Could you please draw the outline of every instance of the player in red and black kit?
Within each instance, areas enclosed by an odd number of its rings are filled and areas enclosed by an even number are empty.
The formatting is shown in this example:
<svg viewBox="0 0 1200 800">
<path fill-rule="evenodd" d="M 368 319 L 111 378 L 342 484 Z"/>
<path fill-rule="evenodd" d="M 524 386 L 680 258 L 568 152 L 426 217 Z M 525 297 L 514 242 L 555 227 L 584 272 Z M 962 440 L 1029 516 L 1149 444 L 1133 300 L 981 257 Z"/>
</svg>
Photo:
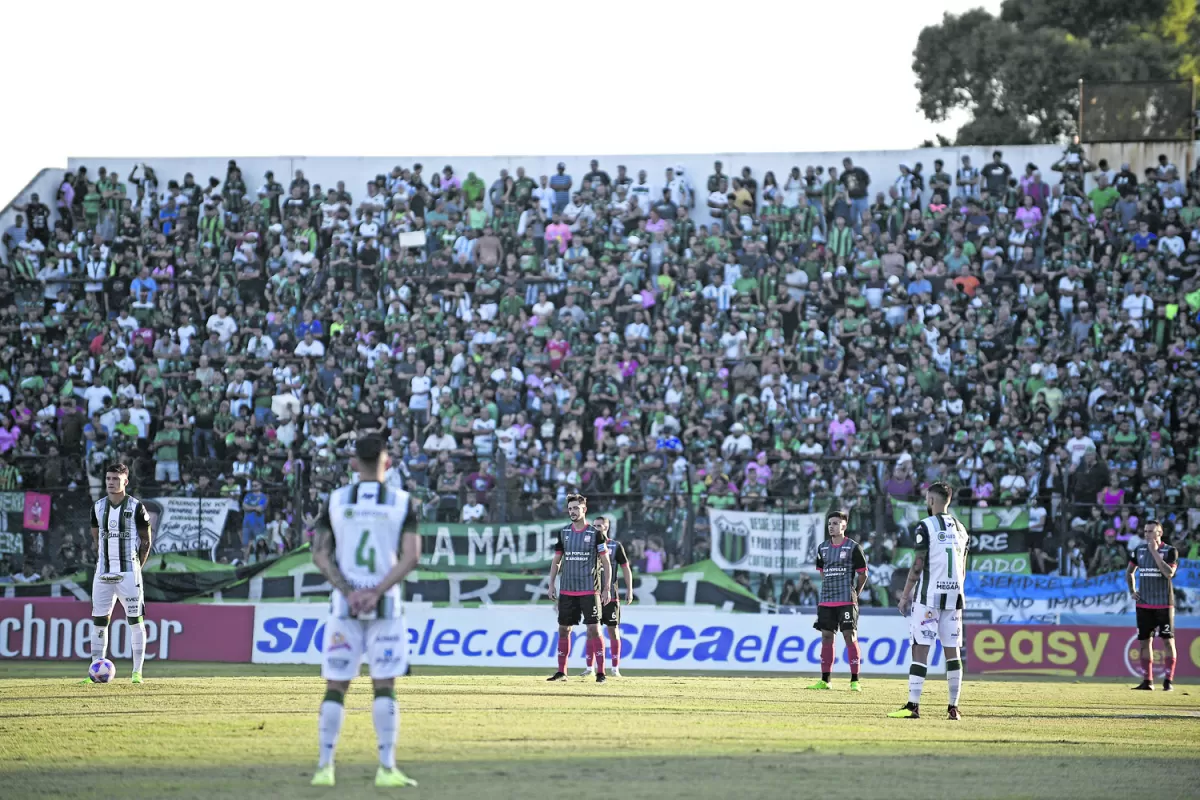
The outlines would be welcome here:
<svg viewBox="0 0 1200 800">
<path fill-rule="evenodd" d="M 619 666 L 621 650 L 620 628 L 621 610 L 620 598 L 614 582 L 611 599 L 602 607 L 601 622 L 608 630 L 612 667 L 611 676 L 621 677 Z M 599 517 L 594 523 L 604 534 L 608 542 L 608 552 L 613 571 L 619 566 L 623 569 L 625 588 L 625 601 L 627 605 L 633 603 L 632 572 L 623 545 L 619 542 L 609 538 L 610 520 L 605 517 Z M 587 654 L 587 668 L 583 675 L 585 677 L 593 673 L 594 652 L 590 649 Z"/>
<path fill-rule="evenodd" d="M 596 681 L 602 684 L 606 679 L 604 672 L 603 640 L 600 632 L 601 610 L 609 600 L 611 581 L 611 568 L 605 531 L 586 521 L 587 503 L 585 496 L 573 494 L 567 496 L 567 512 L 571 522 L 558 532 L 548 583 L 548 596 L 556 602 L 559 628 L 558 669 L 548 681 L 566 681 L 566 665 L 570 650 L 571 629 L 581 621 L 587 626 L 587 651 L 599 653 Z"/>
<path fill-rule="evenodd" d="M 1149 520 L 1144 523 L 1143 532 L 1146 543 L 1138 547 L 1131 556 L 1127 571 L 1127 579 L 1129 590 L 1135 600 L 1141 664 L 1144 672 L 1144 681 L 1134 689 L 1153 691 L 1153 636 L 1156 630 L 1167 651 L 1164 667 L 1163 691 L 1172 691 L 1176 656 L 1174 636 L 1174 596 L 1172 580 L 1177 568 L 1178 557 L 1176 549 L 1162 541 L 1163 527 L 1159 521 Z"/>
<path fill-rule="evenodd" d="M 816 567 L 823 577 L 819 600 L 817 619 L 813 627 L 822 633 L 821 663 L 822 675 L 820 680 L 807 688 L 815 690 L 829 690 L 835 652 L 836 632 L 841 631 L 845 640 L 851 676 L 850 691 L 859 692 L 860 649 L 857 638 L 858 610 L 858 597 L 867 581 L 867 560 L 860 544 L 845 536 L 848 520 L 847 512 L 835 509 L 827 514 L 826 522 L 829 538 L 817 546 Z"/>
</svg>

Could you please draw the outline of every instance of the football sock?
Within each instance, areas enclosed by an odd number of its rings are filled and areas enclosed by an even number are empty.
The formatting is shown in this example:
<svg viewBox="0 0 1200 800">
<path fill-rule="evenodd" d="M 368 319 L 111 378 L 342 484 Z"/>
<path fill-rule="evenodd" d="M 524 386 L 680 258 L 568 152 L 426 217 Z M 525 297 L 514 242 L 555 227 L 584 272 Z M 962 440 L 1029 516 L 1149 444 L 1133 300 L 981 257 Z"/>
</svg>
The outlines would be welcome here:
<svg viewBox="0 0 1200 800">
<path fill-rule="evenodd" d="M 345 714 L 344 703 L 344 693 L 329 688 L 320 707 L 318 727 L 320 749 L 319 760 L 319 767 L 323 768 L 333 763 L 334 753 L 340 733 Z"/>
<path fill-rule="evenodd" d="M 603 674 L 605 670 L 604 664 L 605 662 L 605 650 L 603 640 L 601 636 L 598 635 L 594 637 L 589 637 L 589 650 L 593 653 L 595 669 L 598 674 Z"/>
<path fill-rule="evenodd" d="M 393 689 L 386 689 L 376 688 L 373 706 L 373 719 L 377 737 L 379 761 L 382 766 L 387 769 L 395 769 L 395 748 L 399 726 L 398 711 Z"/>
<path fill-rule="evenodd" d="M 96 662 L 105 658 L 108 644 L 108 627 L 94 624 L 91 645 L 92 663 Z"/>
<path fill-rule="evenodd" d="M 959 699 L 963 674 L 962 661 L 957 659 L 947 661 L 946 671 L 949 695 L 949 705 L 957 707 Z"/>
<path fill-rule="evenodd" d="M 1165 657 L 1164 672 L 1164 678 L 1171 680 L 1173 681 L 1176 661 L 1176 655 L 1169 650 Z"/>
<path fill-rule="evenodd" d="M 138 624 L 130 626 L 130 636 L 133 666 L 132 671 L 139 673 L 142 671 L 144 661 L 146 637 L 146 631 L 144 622 L 139 622 Z"/>
<path fill-rule="evenodd" d="M 828 682 L 831 672 L 834 659 L 834 644 L 832 639 L 823 639 L 821 649 L 821 660 L 822 680 Z"/>
<path fill-rule="evenodd" d="M 1152 642 L 1147 642 L 1141 648 L 1141 663 L 1143 670 L 1145 679 L 1149 681 L 1153 681 L 1153 663 L 1152 659 L 1153 655 Z"/>
<path fill-rule="evenodd" d="M 589 668 L 593 666 L 593 652 L 590 643 L 586 650 L 586 663 Z"/>
<path fill-rule="evenodd" d="M 847 653 L 852 681 L 857 681 L 859 672 L 860 662 L 860 649 L 857 640 L 847 644 Z"/>
<path fill-rule="evenodd" d="M 619 664 L 621 649 L 621 642 L 620 638 L 613 637 L 610 642 L 611 656 L 613 668 L 618 668 Z"/>
<path fill-rule="evenodd" d="M 927 671 L 926 665 L 921 663 L 913 662 L 910 667 L 909 680 L 909 702 L 913 704 L 919 704 Z"/>
<path fill-rule="evenodd" d="M 571 646 L 570 635 L 560 633 L 557 653 L 558 665 L 558 672 L 565 673 L 566 671 L 567 660 L 570 653 Z"/>
</svg>

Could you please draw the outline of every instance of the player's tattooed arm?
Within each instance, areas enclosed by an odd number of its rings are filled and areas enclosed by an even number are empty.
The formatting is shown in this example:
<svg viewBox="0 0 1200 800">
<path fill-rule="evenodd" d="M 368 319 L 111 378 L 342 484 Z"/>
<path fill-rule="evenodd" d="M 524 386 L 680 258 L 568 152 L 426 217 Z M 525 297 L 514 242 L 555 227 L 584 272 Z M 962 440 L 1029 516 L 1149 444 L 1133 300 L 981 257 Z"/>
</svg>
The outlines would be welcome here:
<svg viewBox="0 0 1200 800">
<path fill-rule="evenodd" d="M 333 538 L 332 531 L 328 526 L 320 525 L 315 535 L 313 550 L 313 563 L 334 588 L 341 592 L 343 596 L 349 597 L 355 590 L 339 569 L 333 556 Z"/>
</svg>

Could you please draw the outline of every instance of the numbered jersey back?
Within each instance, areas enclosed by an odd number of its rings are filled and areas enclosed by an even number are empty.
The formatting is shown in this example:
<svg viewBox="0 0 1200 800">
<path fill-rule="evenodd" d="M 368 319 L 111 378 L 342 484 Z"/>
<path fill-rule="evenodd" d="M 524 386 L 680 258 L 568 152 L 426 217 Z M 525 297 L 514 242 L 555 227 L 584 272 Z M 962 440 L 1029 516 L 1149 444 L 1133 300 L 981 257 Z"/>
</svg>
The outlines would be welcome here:
<svg viewBox="0 0 1200 800">
<path fill-rule="evenodd" d="M 970 536 L 964 525 L 951 514 L 941 514 L 924 518 L 918 525 L 915 536 L 916 552 L 924 557 L 924 564 L 916 593 L 917 601 L 927 606 L 942 609 L 962 609 L 965 604 L 963 585 L 966 570 Z"/>
<path fill-rule="evenodd" d="M 408 529 L 415 531 L 415 515 L 410 514 L 410 494 L 382 483 L 364 482 L 340 488 L 331 493 L 327 508 L 328 524 L 334 538 L 334 555 L 339 569 L 354 588 L 371 588 L 378 584 L 398 561 L 403 533 Z M 379 616 L 392 616 L 399 613 L 400 586 L 395 586 L 388 590 L 379 610 Z M 335 616 L 347 616 L 345 599 L 335 590 L 332 603 Z"/>
</svg>

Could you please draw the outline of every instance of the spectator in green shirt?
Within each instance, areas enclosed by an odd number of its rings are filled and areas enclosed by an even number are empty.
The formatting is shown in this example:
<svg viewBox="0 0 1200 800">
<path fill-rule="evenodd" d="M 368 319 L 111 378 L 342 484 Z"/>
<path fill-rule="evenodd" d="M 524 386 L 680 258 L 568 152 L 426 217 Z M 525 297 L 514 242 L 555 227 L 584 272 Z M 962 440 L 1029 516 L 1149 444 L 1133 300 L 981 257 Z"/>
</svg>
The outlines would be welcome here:
<svg viewBox="0 0 1200 800">
<path fill-rule="evenodd" d="M 1096 214 L 1100 215 L 1105 209 L 1115 205 L 1119 198 L 1119 194 L 1117 189 L 1109 185 L 1105 175 L 1101 174 L 1097 180 L 1097 188 L 1093 189 L 1088 195 L 1089 199 Z"/>
<path fill-rule="evenodd" d="M 179 462 L 179 446 L 181 435 L 177 428 L 176 421 L 172 419 L 165 419 L 163 426 L 155 436 L 151 448 L 154 452 L 156 462 L 155 467 L 155 480 L 160 483 L 168 480 L 173 483 L 178 483 L 180 479 Z"/>
</svg>

